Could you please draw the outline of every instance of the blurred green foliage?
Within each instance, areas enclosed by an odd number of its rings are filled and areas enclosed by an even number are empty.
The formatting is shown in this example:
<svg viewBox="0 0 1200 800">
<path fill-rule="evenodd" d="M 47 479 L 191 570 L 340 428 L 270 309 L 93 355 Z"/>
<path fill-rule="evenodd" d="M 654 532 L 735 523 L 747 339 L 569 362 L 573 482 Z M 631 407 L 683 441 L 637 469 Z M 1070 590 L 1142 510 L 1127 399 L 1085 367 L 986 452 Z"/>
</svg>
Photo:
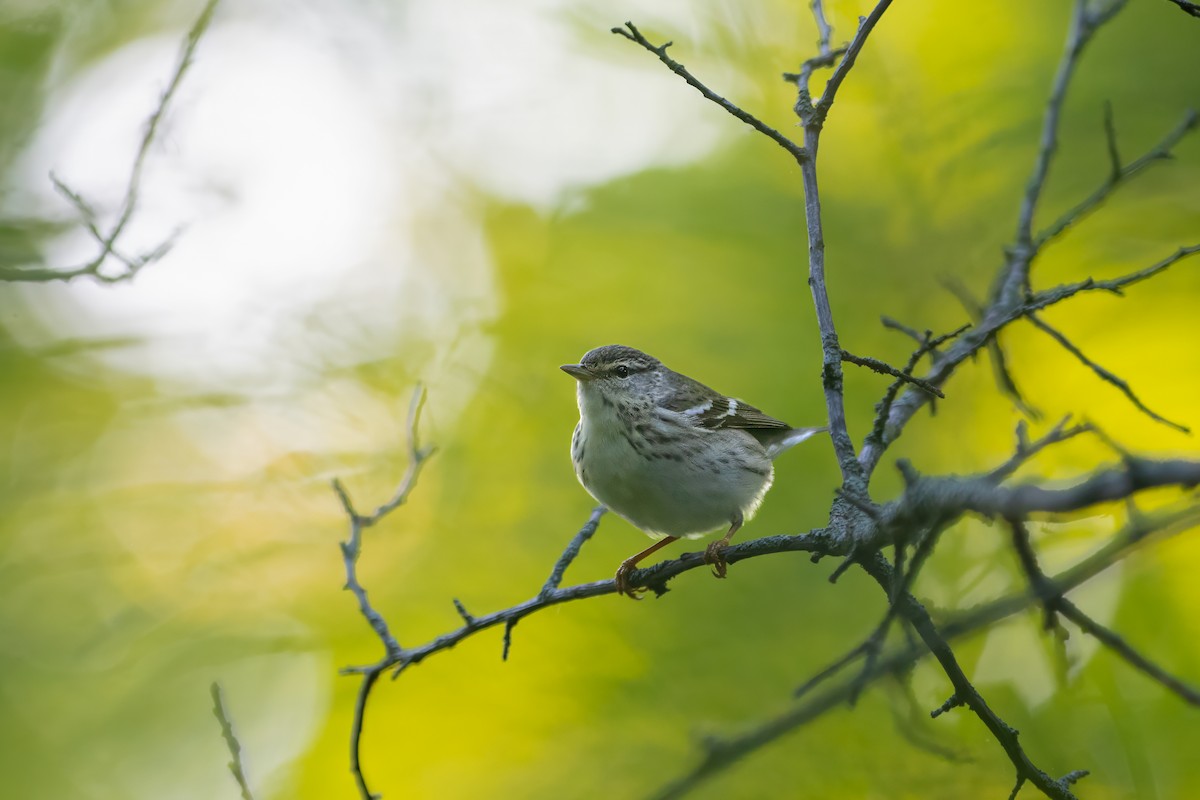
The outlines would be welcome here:
<svg viewBox="0 0 1200 800">
<path fill-rule="evenodd" d="M 433 383 L 424 437 L 441 447 L 410 503 L 368 534 L 359 574 L 402 644 L 413 645 L 458 626 L 452 596 L 477 615 L 531 597 L 592 504 L 573 479 L 566 451 L 575 416 L 572 382 L 555 368 L 599 343 L 626 342 L 799 426 L 824 419 L 798 174 L 783 152 L 726 118 L 729 132 L 719 148 L 695 164 L 651 168 L 571 191 L 554 210 L 475 192 L 469 201 L 489 252 L 501 313 L 483 332 L 493 351 L 483 366 L 397 340 L 394 357 L 316 376 L 317 390 L 395 409 L 391 423 L 331 452 L 288 450 L 264 465 L 252 458 L 257 411 L 239 394 L 182 401 L 168 386 L 118 371 L 82 340 L 51 349 L 30 347 L 19 333 L 42 324 L 29 310 L 63 287 L 0 288 L 2 496 L 0 642 L 0 764 L 8 797 L 236 797 L 207 689 L 220 679 L 258 797 L 353 797 L 346 756 L 357 681 L 336 670 L 378 658 L 380 648 L 345 592 L 336 543 L 346 529 L 327 479 L 340 474 L 363 509 L 387 499 L 403 465 L 403 408 L 420 363 L 445 357 L 475 383 L 470 395 Z M 853 571 L 831 586 L 830 565 L 782 555 L 736 565 L 719 585 L 696 570 L 656 602 L 611 598 L 554 608 L 519 624 L 509 662 L 500 662 L 500 633 L 484 633 L 378 687 L 369 708 L 363 756 L 371 786 L 388 797 L 641 797 L 696 760 L 700 737 L 741 730 L 787 706 L 792 688 L 867 633 L 885 606 L 878 588 Z M 834 106 L 820 156 L 831 298 L 845 348 L 902 364 L 912 343 L 878 325 L 881 313 L 940 333 L 968 319 L 939 281 L 950 276 L 981 296 L 1001 261 L 1036 145 L 1041 113 L 1064 33 L 1068 6 L 1029 1 L 955 8 L 926 1 L 895 4 Z M 1087 798 L 1180 798 L 1200 795 L 1196 712 L 1075 635 L 1064 666 L 1032 614 L 957 646 L 960 659 L 1039 764 L 1054 775 L 1087 767 Z M 1003 798 L 1012 787 L 1011 767 L 972 715 L 926 716 L 950 691 L 939 671 L 923 663 L 906 686 L 886 685 L 712 781 L 698 797 Z M 1166 2 L 1137 2 L 1100 36 L 1069 96 L 1060 150 L 1040 219 L 1044 224 L 1105 178 L 1102 104 L 1112 102 L 1127 159 L 1150 147 L 1200 96 L 1195 56 L 1200 26 Z M 1165 416 L 1199 426 L 1200 361 L 1194 317 L 1200 278 L 1195 259 L 1120 297 L 1086 297 L 1045 315 Z M 1037 263 L 1036 284 L 1125 274 L 1194 241 L 1200 202 L 1200 143 L 1191 138 Z M 784 132 L 794 131 L 793 90 L 776 77 L 808 54 L 815 36 L 804 3 L 698 4 L 691 33 L 646 29 L 653 40 L 675 39 L 672 54 Z M 133 40 L 160 19 L 187 19 L 185 4 L 124 3 L 110 8 L 100 35 L 66 37 L 70 2 L 54 13 L 0 12 L 0 169 L 10 169 L 52 95 L 47 66 L 60 56 L 81 72 L 97 54 Z M 1193 535 L 1151 546 L 1080 595 L 1107 610 L 1105 620 L 1175 673 L 1200 680 L 1200 640 L 1194 637 L 1200 548 Z M 1082 413 L 1139 450 L 1195 453 L 1193 442 L 1149 421 L 1036 330 L 1021 326 L 1003 338 L 1018 380 L 1049 421 Z M 962 369 L 935 415 L 917 418 L 889 457 L 908 456 L 923 472 L 980 470 L 1008 454 L 1017 417 L 982 362 Z M 1001 532 L 970 521 L 950 531 L 917 591 L 945 609 L 969 605 L 1021 585 Z M 821 526 L 837 479 L 832 454 L 818 443 L 780 460 L 775 488 L 745 537 Z M 665 92 L 693 92 L 647 55 L 604 32 L 641 8 L 562 7 L 583 58 L 635 64 Z M 601 579 L 646 540 L 611 516 L 568 573 L 568 582 Z M 1038 530 L 1039 545 L 1068 559 L 1095 546 L 1126 512 L 1114 507 L 1097 518 Z M 1080 441 L 1046 454 L 1028 474 L 1063 480 L 1113 456 L 1097 443 Z M 851 433 L 867 433 L 884 380 L 852 368 L 845 377 Z M 9 222 L 0 227 L 0 255 L 24 260 L 59 222 Z M 336 401 L 330 426 L 377 426 L 379 416 Z M 840 40 L 865 5 L 830 3 Z M 952 762 L 913 745 L 906 724 L 962 758 Z M 898 484 L 886 462 L 872 489 L 883 500 Z"/>
</svg>

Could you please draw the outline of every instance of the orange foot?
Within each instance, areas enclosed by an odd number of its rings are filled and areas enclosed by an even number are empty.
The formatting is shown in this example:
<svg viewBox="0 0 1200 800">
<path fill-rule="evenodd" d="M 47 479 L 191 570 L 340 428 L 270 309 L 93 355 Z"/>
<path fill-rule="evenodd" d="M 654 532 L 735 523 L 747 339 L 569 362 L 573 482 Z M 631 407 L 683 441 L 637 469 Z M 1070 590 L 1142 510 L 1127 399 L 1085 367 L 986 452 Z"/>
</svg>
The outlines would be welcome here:
<svg viewBox="0 0 1200 800">
<path fill-rule="evenodd" d="M 629 576 L 637 567 L 636 563 L 631 560 L 622 563 L 618 568 L 614 578 L 618 595 L 625 595 L 633 599 L 638 600 L 642 599 L 641 595 L 647 590 L 643 587 L 631 587 L 629 584 Z"/>
<path fill-rule="evenodd" d="M 704 559 L 705 563 L 712 565 L 714 576 L 718 578 L 725 578 L 727 573 L 727 563 L 724 556 L 724 553 L 728 546 L 728 541 L 722 539 L 713 542 L 708 545 L 705 552 Z"/>
</svg>

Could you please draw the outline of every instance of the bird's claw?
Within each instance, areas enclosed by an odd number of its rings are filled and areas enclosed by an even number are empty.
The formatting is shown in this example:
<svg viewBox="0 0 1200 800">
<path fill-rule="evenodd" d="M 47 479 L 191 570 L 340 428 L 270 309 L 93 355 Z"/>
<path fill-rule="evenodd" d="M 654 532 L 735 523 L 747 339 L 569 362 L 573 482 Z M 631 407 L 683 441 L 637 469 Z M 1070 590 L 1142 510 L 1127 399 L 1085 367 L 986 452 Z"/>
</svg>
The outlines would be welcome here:
<svg viewBox="0 0 1200 800">
<path fill-rule="evenodd" d="M 713 575 L 718 578 L 725 578 L 727 573 L 727 563 L 723 554 L 729 545 L 724 540 L 719 540 L 709 544 L 706 549 L 704 557 L 705 563 L 712 566 Z"/>
<path fill-rule="evenodd" d="M 626 563 L 622 563 L 618 568 L 614 577 L 616 586 L 616 590 L 619 595 L 625 595 L 635 600 L 642 600 L 641 594 L 646 591 L 645 587 L 633 587 L 629 585 L 629 576 L 636 568 L 636 564 Z"/>
</svg>

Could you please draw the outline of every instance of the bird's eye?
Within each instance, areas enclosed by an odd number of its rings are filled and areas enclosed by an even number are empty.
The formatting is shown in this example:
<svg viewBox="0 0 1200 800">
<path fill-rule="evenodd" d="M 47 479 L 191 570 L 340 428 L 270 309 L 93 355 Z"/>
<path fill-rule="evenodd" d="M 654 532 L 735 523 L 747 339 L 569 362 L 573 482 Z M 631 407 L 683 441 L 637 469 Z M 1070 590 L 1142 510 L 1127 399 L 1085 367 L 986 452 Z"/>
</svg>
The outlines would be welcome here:
<svg viewBox="0 0 1200 800">
<path fill-rule="evenodd" d="M 630 374 L 630 370 L 627 366 L 622 364 L 615 367 L 614 371 L 616 375 L 622 378 L 626 378 Z"/>
</svg>

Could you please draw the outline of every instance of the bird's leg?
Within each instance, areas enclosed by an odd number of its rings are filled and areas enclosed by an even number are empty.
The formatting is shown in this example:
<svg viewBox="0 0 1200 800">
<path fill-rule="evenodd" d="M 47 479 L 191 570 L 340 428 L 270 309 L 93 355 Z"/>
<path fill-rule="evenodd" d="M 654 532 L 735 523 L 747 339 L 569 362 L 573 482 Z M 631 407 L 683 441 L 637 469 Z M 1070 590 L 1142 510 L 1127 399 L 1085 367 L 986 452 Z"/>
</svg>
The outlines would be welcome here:
<svg viewBox="0 0 1200 800">
<path fill-rule="evenodd" d="M 734 534 L 739 530 L 743 523 L 743 514 L 738 510 L 731 518 L 731 525 L 727 533 L 720 539 L 709 544 L 706 549 L 704 559 L 706 563 L 712 565 L 714 577 L 725 578 L 727 571 L 727 563 L 724 557 L 724 552 Z"/>
<path fill-rule="evenodd" d="M 679 537 L 668 536 L 656 542 L 651 546 L 623 561 L 618 568 L 615 575 L 615 581 L 618 594 L 623 594 L 640 601 L 639 593 L 644 592 L 645 588 L 634 588 L 629 586 L 628 581 L 629 575 L 636 567 L 639 562 L 663 547 L 677 540 Z"/>
</svg>

